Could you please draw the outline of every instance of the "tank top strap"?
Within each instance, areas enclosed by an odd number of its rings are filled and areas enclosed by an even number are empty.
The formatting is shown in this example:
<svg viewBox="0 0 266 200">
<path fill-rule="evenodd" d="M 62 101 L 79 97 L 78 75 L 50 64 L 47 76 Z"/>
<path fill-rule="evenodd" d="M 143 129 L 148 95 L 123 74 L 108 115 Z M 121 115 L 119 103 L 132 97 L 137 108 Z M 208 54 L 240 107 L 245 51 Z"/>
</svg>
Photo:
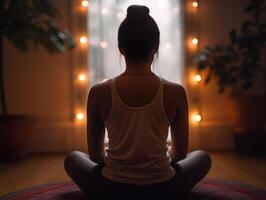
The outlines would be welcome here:
<svg viewBox="0 0 266 200">
<path fill-rule="evenodd" d="M 115 104 L 120 102 L 120 98 L 118 93 L 117 90 L 115 80 L 117 77 L 116 75 L 115 77 L 111 78 L 111 86 L 112 100 L 112 105 L 114 106 Z"/>
<path fill-rule="evenodd" d="M 104 122 L 105 126 L 109 121 L 110 119 L 113 114 L 114 110 L 117 109 L 116 106 L 117 108 L 116 104 L 117 100 L 116 102 L 116 97 L 114 85 L 114 79 L 115 77 L 111 78 L 110 79 L 110 83 L 111 99 L 111 107 L 109 115 L 107 118 Z"/>
<path fill-rule="evenodd" d="M 165 110 L 164 99 L 163 85 L 163 81 L 161 77 L 159 75 L 160 80 L 159 93 L 157 101 L 159 103 L 156 105 L 159 105 L 162 115 L 165 120 L 166 124 L 170 125 L 171 124 L 169 120 Z"/>
<path fill-rule="evenodd" d="M 161 76 L 157 76 L 159 77 L 159 92 L 161 96 L 162 90 L 162 80 Z"/>
<path fill-rule="evenodd" d="M 159 89 L 158 93 L 158 97 L 161 102 L 162 102 L 163 98 L 162 100 L 163 96 L 163 85 L 161 76 L 159 76 L 159 86 L 158 91 Z"/>
<path fill-rule="evenodd" d="M 116 102 L 117 97 L 116 94 L 117 96 L 115 89 L 115 82 L 114 81 L 116 80 L 113 80 L 117 77 L 113 77 L 112 79 L 111 77 L 111 93 L 112 101 L 112 105 L 113 107 L 115 102 Z"/>
<path fill-rule="evenodd" d="M 113 98 L 114 88 L 114 79 L 116 77 L 111 78 L 111 90 L 112 96 Z"/>
</svg>

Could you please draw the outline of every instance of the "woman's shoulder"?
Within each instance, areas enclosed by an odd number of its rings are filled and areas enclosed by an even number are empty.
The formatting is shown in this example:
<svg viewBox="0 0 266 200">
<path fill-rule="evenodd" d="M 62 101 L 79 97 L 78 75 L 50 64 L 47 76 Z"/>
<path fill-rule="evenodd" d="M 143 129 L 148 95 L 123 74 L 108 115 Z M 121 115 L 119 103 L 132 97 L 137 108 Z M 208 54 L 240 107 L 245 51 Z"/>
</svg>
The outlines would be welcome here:
<svg viewBox="0 0 266 200">
<path fill-rule="evenodd" d="M 170 122 L 173 122 L 175 118 L 176 114 L 176 110 L 185 105 L 186 104 L 185 99 L 186 99 L 186 95 L 185 88 L 181 84 L 164 79 L 162 79 L 163 85 L 163 100 L 164 108 L 166 112 L 168 118 Z"/>
<path fill-rule="evenodd" d="M 106 87 L 110 86 L 111 79 L 107 79 L 107 80 L 102 81 L 94 84 L 90 89 L 90 90 L 94 90 L 95 91 L 100 90 Z"/>
<path fill-rule="evenodd" d="M 183 85 L 178 83 L 167 80 L 162 78 L 163 86 L 163 88 L 165 92 L 170 94 L 174 94 L 178 96 L 180 95 L 184 95 L 185 92 L 186 94 L 185 87 Z"/>
<path fill-rule="evenodd" d="M 89 97 L 91 96 L 92 98 L 96 98 L 100 96 L 105 95 L 109 93 L 110 93 L 111 79 L 107 79 L 107 80 L 97 83 L 90 87 L 89 92 Z"/>
</svg>

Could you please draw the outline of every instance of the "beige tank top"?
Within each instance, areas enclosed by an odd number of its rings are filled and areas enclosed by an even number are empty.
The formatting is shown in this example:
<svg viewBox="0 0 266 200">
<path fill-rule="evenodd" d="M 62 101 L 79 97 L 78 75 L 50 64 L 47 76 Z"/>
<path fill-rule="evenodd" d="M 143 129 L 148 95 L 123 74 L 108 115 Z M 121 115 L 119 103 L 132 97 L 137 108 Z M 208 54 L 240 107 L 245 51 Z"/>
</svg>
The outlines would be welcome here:
<svg viewBox="0 0 266 200">
<path fill-rule="evenodd" d="M 155 96 L 151 102 L 141 107 L 132 107 L 124 104 L 118 93 L 114 76 L 111 80 L 112 105 L 110 114 L 104 123 L 107 129 L 109 140 L 109 144 L 106 150 L 105 161 L 105 165 L 102 171 L 102 175 L 106 178 L 112 181 L 134 185 L 147 185 L 162 182 L 171 179 L 175 174 L 175 170 L 170 164 L 170 157 L 168 153 L 168 147 L 166 142 L 168 134 L 168 129 L 170 124 L 164 109 L 163 100 L 162 80 L 160 79 L 159 87 Z"/>
</svg>

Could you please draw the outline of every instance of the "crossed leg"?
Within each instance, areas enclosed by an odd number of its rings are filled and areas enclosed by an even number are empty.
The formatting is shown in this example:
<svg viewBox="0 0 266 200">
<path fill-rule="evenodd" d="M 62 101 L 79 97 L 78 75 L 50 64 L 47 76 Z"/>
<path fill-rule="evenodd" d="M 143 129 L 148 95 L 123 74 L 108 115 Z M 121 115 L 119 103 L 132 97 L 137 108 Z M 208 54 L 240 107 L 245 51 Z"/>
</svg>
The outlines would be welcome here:
<svg viewBox="0 0 266 200">
<path fill-rule="evenodd" d="M 177 184 L 181 187 L 180 189 L 184 195 L 187 195 L 190 190 L 201 180 L 207 175 L 211 167 L 211 159 L 209 155 L 205 152 L 201 150 L 197 150 L 187 154 L 186 158 L 175 163 L 173 166 L 178 174 L 179 174 L 181 178 L 176 181 L 180 181 L 182 182 Z"/>
<path fill-rule="evenodd" d="M 64 163 L 65 170 L 66 172 L 69 176 L 79 187 L 83 192 L 85 195 L 90 189 L 94 190 L 94 194 L 96 192 L 95 189 L 96 188 L 100 186 L 99 179 L 99 173 L 101 169 L 98 164 L 94 162 L 90 159 L 88 154 L 78 151 L 73 151 L 66 156 Z M 95 188 L 89 188 L 92 184 Z"/>
<path fill-rule="evenodd" d="M 102 184 L 98 176 L 101 169 L 95 162 L 91 161 L 88 154 L 78 151 L 74 151 L 67 155 L 64 163 L 65 169 L 70 178 L 76 183 L 85 194 L 89 190 L 91 185 L 93 185 L 97 188 L 101 188 Z M 189 192 L 198 182 L 206 176 L 210 169 L 211 165 L 211 161 L 210 157 L 207 153 L 203 151 L 197 150 L 189 153 L 185 159 L 181 160 L 173 165 L 177 173 L 181 175 L 182 179 L 176 181 L 182 181 L 182 183 L 178 183 L 179 186 L 182 185 L 182 190 L 185 194 Z M 93 188 L 94 193 L 97 191 Z"/>
</svg>

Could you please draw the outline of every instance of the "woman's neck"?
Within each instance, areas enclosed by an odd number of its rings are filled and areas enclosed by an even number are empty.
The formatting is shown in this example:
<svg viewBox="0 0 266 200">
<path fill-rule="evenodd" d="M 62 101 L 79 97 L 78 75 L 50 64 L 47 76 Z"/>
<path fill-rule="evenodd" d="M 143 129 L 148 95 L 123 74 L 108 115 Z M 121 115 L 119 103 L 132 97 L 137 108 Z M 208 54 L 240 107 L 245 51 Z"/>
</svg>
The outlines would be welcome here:
<svg viewBox="0 0 266 200">
<path fill-rule="evenodd" d="M 127 62 L 126 65 L 126 70 L 122 73 L 125 74 L 152 74 L 151 68 L 151 64 L 149 63 L 131 63 Z"/>
</svg>

